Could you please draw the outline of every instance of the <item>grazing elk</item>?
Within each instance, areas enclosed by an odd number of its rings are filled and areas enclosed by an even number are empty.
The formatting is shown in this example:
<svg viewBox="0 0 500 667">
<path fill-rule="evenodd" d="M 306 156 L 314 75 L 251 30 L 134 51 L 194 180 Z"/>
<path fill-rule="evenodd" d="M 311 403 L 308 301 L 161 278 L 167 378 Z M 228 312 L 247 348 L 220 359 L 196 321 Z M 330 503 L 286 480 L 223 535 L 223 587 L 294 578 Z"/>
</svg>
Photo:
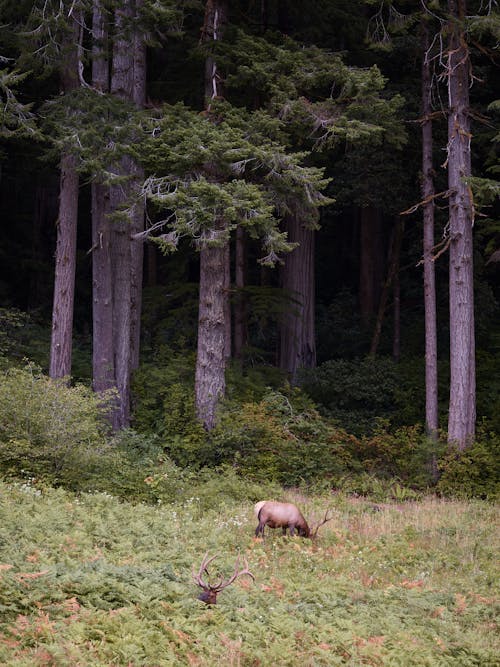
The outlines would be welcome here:
<svg viewBox="0 0 500 667">
<path fill-rule="evenodd" d="M 293 536 L 296 529 L 299 536 L 306 537 L 313 539 L 317 536 L 318 531 L 321 526 L 333 517 L 328 517 L 328 510 L 326 511 L 324 519 L 320 522 L 311 530 L 307 522 L 298 508 L 292 503 L 286 503 L 274 501 L 260 501 L 254 505 L 254 512 L 259 522 L 255 532 L 256 538 L 260 535 L 264 536 L 264 529 L 266 525 L 272 529 L 281 527 L 284 536 L 288 528 L 291 536 Z"/>
<path fill-rule="evenodd" d="M 217 584 L 206 583 L 202 578 L 204 571 L 208 576 L 208 565 L 216 558 L 218 554 L 208 558 L 208 551 L 203 558 L 200 568 L 197 574 L 193 569 L 193 576 L 195 583 L 201 587 L 204 591 L 197 598 L 209 605 L 216 604 L 217 594 L 234 582 L 236 578 L 245 574 L 249 576 L 254 580 L 254 575 L 249 571 L 246 559 L 243 561 L 244 565 L 243 569 L 239 570 L 239 558 L 237 558 L 233 574 L 226 580 L 221 579 Z"/>
</svg>

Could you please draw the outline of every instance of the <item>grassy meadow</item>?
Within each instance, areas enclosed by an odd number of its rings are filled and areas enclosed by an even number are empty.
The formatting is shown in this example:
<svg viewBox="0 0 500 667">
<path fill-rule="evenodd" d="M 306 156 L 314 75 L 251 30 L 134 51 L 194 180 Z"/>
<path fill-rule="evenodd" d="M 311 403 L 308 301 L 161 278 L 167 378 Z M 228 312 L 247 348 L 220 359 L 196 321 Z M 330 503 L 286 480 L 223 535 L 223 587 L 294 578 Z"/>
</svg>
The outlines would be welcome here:
<svg viewBox="0 0 500 667">
<path fill-rule="evenodd" d="M 298 502 L 308 519 L 320 519 L 328 506 L 334 518 L 321 528 L 317 541 L 281 536 L 281 531 L 270 531 L 264 541 L 254 538 L 253 502 L 234 501 L 225 496 L 185 498 L 169 505 L 130 504 L 101 493 L 76 495 L 62 490 L 38 489 L 29 484 L 0 484 L 0 665 L 21 667 L 46 666 L 273 666 L 357 665 L 491 667 L 499 665 L 498 604 L 498 506 L 484 502 L 457 502 L 428 498 L 418 502 L 376 504 L 368 500 L 339 494 L 309 497 L 285 491 L 280 498 Z M 199 566 L 205 553 L 220 554 L 210 568 L 211 581 L 231 574 L 237 556 L 247 559 L 256 581 L 244 576 L 219 594 L 217 606 L 209 607 L 197 599 L 200 589 L 193 583 L 192 568 Z"/>
</svg>

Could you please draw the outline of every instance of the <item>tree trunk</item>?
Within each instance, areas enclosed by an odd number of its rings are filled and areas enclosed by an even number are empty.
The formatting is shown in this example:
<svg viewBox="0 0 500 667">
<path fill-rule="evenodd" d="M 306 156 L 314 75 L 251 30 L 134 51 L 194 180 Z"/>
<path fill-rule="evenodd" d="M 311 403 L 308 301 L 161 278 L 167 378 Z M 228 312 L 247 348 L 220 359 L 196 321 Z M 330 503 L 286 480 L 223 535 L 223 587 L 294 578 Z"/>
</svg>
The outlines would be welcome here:
<svg viewBox="0 0 500 667">
<path fill-rule="evenodd" d="M 113 278 L 113 337 L 115 377 L 118 394 L 118 407 L 114 414 L 113 426 L 116 431 L 128 426 L 130 421 L 130 383 L 131 361 L 131 297 L 132 247 L 130 214 L 123 213 L 122 217 L 112 223 L 111 254 Z M 131 0 L 127 0 L 115 12 L 115 30 L 113 50 L 113 64 L 111 76 L 111 93 L 122 100 L 131 100 L 133 84 L 134 50 L 130 45 L 132 11 Z M 110 187 L 110 212 L 115 213 L 126 204 L 131 194 L 131 182 L 128 180 Z M 119 176 L 129 177 L 132 172 L 132 160 L 124 155 L 114 169 Z"/>
<path fill-rule="evenodd" d="M 144 248 L 143 240 L 135 237 L 144 230 L 145 209 L 143 201 L 139 201 L 134 206 L 131 214 L 132 234 L 131 251 L 131 371 L 137 369 L 139 365 L 143 280 Z M 144 108 L 146 100 L 146 47 L 144 35 L 136 30 L 133 37 L 134 48 L 133 59 L 133 81 L 132 98 L 138 108 Z M 138 189 L 139 184 L 144 181 L 144 171 L 138 164 L 133 164 L 133 188 Z M 143 4 L 142 0 L 136 0 L 136 15 Z"/>
<path fill-rule="evenodd" d="M 434 251 L 434 192 L 433 149 L 431 91 L 431 80 L 430 61 L 428 57 L 428 50 L 430 45 L 429 30 L 427 21 L 424 17 L 421 24 L 422 32 L 422 50 L 423 54 L 422 67 L 422 175 L 421 189 L 423 202 L 423 256 L 424 278 L 425 342 L 426 431 L 431 438 L 436 439 L 438 428 L 438 384 L 437 361 L 437 320 Z"/>
<path fill-rule="evenodd" d="M 77 171 L 77 159 L 69 154 L 62 154 L 60 165 L 60 182 L 59 209 L 57 225 L 57 239 L 55 261 L 55 272 L 51 337 L 49 372 L 50 377 L 55 378 L 71 377 L 72 341 L 76 264 L 79 185 L 79 177 Z M 66 63 L 62 70 L 61 81 L 62 92 L 66 93 L 79 87 L 79 64 L 80 35 L 82 19 L 81 12 L 76 10 L 73 14 L 71 40 L 67 45 L 66 56 Z"/>
<path fill-rule="evenodd" d="M 297 371 L 302 368 L 313 368 L 316 364 L 315 327 L 314 240 L 314 230 L 305 227 L 297 215 L 289 215 L 286 220 L 289 242 L 300 243 L 286 258 L 282 274 L 283 288 L 293 301 L 283 318 L 281 329 L 280 360 L 280 368 L 287 373 L 292 384 L 297 384 Z"/>
<path fill-rule="evenodd" d="M 383 323 L 388 301 L 390 288 L 399 270 L 399 263 L 400 252 L 404 229 L 403 221 L 399 218 L 392 233 L 389 256 L 387 275 L 381 292 L 376 320 L 369 353 L 370 356 L 375 356 L 379 346 Z"/>
<path fill-rule="evenodd" d="M 197 417 L 208 431 L 215 427 L 217 406 L 225 391 L 225 371 L 228 348 L 230 351 L 230 324 L 228 337 L 228 318 L 230 314 L 228 277 L 230 253 L 227 240 L 216 246 L 200 245 L 200 284 L 198 330 L 198 343 L 195 378 L 195 400 Z M 227 18 L 227 0 L 207 0 L 203 32 L 203 41 L 215 41 L 221 39 Z M 205 99 L 206 107 L 209 111 L 212 101 L 222 93 L 220 77 L 215 60 L 212 56 L 208 56 L 205 65 Z M 214 230 L 220 230 L 224 228 L 225 221 L 214 219 Z"/>
<path fill-rule="evenodd" d="M 195 396 L 197 417 L 208 431 L 215 427 L 217 406 L 225 391 L 225 368 L 226 362 L 225 349 L 225 324 L 224 271 L 225 249 L 223 245 L 215 247 L 206 247 L 200 251 L 200 282 L 197 355 L 195 385 Z"/>
<path fill-rule="evenodd" d="M 368 326 L 370 322 L 377 312 L 382 282 L 383 268 L 382 220 L 379 211 L 372 207 L 368 206 L 360 208 L 360 263 L 359 296 L 361 318 L 364 325 Z"/>
<path fill-rule="evenodd" d="M 475 432 L 475 351 L 473 273 L 473 208 L 470 187 L 464 180 L 471 174 L 471 155 L 470 146 L 471 138 L 469 112 L 469 76 L 470 60 L 463 30 L 463 23 L 466 13 L 465 0 L 449 0 L 448 5 L 450 15 L 449 30 L 448 75 L 449 108 L 448 123 L 448 184 L 450 193 L 449 204 L 449 235 L 450 241 L 449 254 L 450 344 L 450 396 L 448 430 L 448 441 L 463 449 L 473 440 Z"/>
<path fill-rule="evenodd" d="M 92 250 L 93 316 L 93 347 L 92 358 L 94 391 L 101 392 L 115 387 L 114 357 L 113 350 L 113 301 L 111 261 L 111 234 L 108 216 L 109 208 L 109 188 L 95 181 L 92 184 Z M 109 92 L 109 66 L 106 52 L 107 34 L 104 11 L 100 0 L 94 0 L 92 29 L 94 42 L 92 48 L 92 79 L 94 87 L 104 92 Z"/>
<path fill-rule="evenodd" d="M 63 155 L 60 164 L 60 188 L 59 215 L 57 223 L 57 240 L 55 262 L 55 271 L 49 372 L 50 378 L 69 378 L 71 374 L 73 321 L 76 261 L 79 184 L 79 178 L 76 168 L 76 157 L 69 155 Z"/>
</svg>

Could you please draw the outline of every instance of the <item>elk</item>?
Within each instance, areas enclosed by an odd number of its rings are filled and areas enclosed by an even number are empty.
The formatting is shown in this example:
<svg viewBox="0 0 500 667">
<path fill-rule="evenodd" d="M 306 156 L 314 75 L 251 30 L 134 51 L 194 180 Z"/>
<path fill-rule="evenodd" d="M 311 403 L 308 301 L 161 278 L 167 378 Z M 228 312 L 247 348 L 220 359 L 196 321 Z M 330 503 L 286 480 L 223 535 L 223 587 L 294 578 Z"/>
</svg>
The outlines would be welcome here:
<svg viewBox="0 0 500 667">
<path fill-rule="evenodd" d="M 299 536 L 315 539 L 317 535 L 320 527 L 333 517 L 328 517 L 328 509 L 325 513 L 325 518 L 311 529 L 299 509 L 292 503 L 286 503 L 274 501 L 258 501 L 254 507 L 254 512 L 259 522 L 255 532 L 256 538 L 260 535 L 264 536 L 264 529 L 266 525 L 273 529 L 281 527 L 284 536 L 288 527 L 290 535 L 294 535 L 296 529 Z"/>
<path fill-rule="evenodd" d="M 206 583 L 202 578 L 204 572 L 209 576 L 208 566 L 219 554 L 209 557 L 207 552 L 204 557 L 197 574 L 193 568 L 193 578 L 196 584 L 204 590 L 197 598 L 209 605 L 217 604 L 217 594 L 234 582 L 239 576 L 246 575 L 250 576 L 254 581 L 255 578 L 248 568 L 248 563 L 245 558 L 243 562 L 244 566 L 243 569 L 239 570 L 239 556 L 236 561 L 233 574 L 226 580 L 221 579 L 217 584 Z"/>
</svg>

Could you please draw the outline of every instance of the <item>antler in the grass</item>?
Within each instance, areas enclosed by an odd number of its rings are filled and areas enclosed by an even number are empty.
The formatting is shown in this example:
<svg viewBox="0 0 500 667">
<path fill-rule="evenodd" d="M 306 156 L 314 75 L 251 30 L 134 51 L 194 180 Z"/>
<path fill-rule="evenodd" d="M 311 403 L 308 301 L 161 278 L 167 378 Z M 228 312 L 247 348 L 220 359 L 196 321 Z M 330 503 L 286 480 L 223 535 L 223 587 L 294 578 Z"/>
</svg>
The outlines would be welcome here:
<svg viewBox="0 0 500 667">
<path fill-rule="evenodd" d="M 315 538 L 317 535 L 320 527 L 333 518 L 333 514 L 330 516 L 328 516 L 329 510 L 328 508 L 325 513 L 325 515 L 323 519 L 315 525 L 313 530 L 311 532 L 311 538 Z"/>
<path fill-rule="evenodd" d="M 206 583 L 202 578 L 204 571 L 208 576 L 208 566 L 219 554 L 209 557 L 207 552 L 204 557 L 197 573 L 193 569 L 193 577 L 196 584 L 200 586 L 203 591 L 198 598 L 208 604 L 216 604 L 216 598 L 218 593 L 231 584 L 240 576 L 245 575 L 249 575 L 254 581 L 255 577 L 249 570 L 247 559 L 243 559 L 244 566 L 240 571 L 239 566 L 239 557 L 237 558 L 233 574 L 226 580 L 222 579 L 216 584 Z"/>
</svg>

